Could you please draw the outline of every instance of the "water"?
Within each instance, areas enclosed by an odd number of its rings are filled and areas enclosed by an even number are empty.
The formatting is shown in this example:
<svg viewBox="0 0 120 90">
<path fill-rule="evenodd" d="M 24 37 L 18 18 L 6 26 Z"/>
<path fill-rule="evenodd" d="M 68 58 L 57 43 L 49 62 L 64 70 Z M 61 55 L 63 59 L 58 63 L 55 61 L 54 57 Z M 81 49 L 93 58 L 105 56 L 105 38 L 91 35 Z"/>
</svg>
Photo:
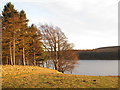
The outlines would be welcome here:
<svg viewBox="0 0 120 90">
<path fill-rule="evenodd" d="M 75 64 L 75 68 L 72 70 L 72 74 L 73 74 L 80 75 L 85 75 L 100 76 L 111 76 L 118 75 L 118 60 L 79 60 L 77 64 Z M 67 74 L 71 74 L 70 72 L 64 72 Z"/>
</svg>

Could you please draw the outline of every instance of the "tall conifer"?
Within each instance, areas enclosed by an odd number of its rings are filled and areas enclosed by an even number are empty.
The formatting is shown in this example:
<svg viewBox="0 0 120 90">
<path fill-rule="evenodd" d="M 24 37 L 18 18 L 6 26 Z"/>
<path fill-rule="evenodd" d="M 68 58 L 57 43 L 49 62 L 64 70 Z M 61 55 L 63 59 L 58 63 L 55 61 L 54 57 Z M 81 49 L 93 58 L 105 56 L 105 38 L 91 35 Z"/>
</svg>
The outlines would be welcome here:
<svg viewBox="0 0 120 90">
<path fill-rule="evenodd" d="M 15 56 L 16 50 L 16 44 L 17 32 L 19 29 L 19 15 L 18 11 L 14 9 L 14 4 L 13 6 L 10 2 L 8 3 L 6 4 L 8 5 L 5 5 L 2 13 L 3 17 L 2 23 L 3 27 L 2 25 L 3 29 L 1 30 L 3 30 L 3 34 L 7 33 L 6 34 L 8 35 L 3 35 L 3 38 L 7 38 L 4 40 L 7 40 L 7 43 L 5 44 L 9 44 L 8 43 L 10 44 L 6 46 L 9 47 L 10 52 L 9 53 L 10 59 L 12 66 L 14 64 L 15 66 L 16 62 L 16 54 Z M 4 41 L 3 42 L 3 48 L 4 46 Z M 4 57 L 4 54 L 3 55 Z"/>
</svg>

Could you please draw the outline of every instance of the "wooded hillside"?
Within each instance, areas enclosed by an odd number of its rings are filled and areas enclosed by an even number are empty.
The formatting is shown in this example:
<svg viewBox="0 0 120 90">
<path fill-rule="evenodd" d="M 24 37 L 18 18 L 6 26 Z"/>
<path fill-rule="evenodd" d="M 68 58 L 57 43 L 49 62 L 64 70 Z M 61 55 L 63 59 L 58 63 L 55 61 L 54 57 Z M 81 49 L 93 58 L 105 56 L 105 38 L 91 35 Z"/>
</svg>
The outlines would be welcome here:
<svg viewBox="0 0 120 90">
<path fill-rule="evenodd" d="M 78 55 L 79 59 L 84 60 L 118 60 L 120 56 L 119 52 L 120 50 L 120 46 L 114 46 L 110 47 L 106 47 L 98 48 L 90 50 L 75 50 L 75 51 Z"/>
</svg>

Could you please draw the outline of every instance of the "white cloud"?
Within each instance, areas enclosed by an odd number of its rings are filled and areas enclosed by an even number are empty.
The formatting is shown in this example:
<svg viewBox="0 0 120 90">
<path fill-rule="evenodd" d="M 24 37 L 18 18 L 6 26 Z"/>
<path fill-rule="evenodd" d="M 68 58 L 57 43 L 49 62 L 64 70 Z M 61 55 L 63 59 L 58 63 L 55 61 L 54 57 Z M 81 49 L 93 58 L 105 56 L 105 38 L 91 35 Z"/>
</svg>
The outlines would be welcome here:
<svg viewBox="0 0 120 90">
<path fill-rule="evenodd" d="M 117 25 L 118 15 L 118 4 L 118 0 L 10 0 L 8 1 L 15 2 L 23 7 L 22 6 L 22 3 L 28 7 L 25 8 L 30 20 L 30 22 L 37 24 L 40 22 L 46 22 L 51 23 L 54 25 L 55 25 L 59 26 L 68 37 L 70 42 L 76 43 L 75 44 L 76 48 L 93 48 L 102 46 L 113 45 L 117 45 L 118 31 Z M 33 12 L 37 14 L 34 15 L 29 12 Z"/>
</svg>

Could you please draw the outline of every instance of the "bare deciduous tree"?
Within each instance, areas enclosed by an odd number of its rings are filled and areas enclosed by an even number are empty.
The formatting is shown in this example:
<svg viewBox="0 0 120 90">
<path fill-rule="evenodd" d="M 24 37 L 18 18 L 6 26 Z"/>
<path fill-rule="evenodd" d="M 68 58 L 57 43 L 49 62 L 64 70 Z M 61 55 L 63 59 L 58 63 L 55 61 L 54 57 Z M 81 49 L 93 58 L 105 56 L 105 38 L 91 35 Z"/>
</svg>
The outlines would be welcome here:
<svg viewBox="0 0 120 90">
<path fill-rule="evenodd" d="M 73 44 L 68 43 L 67 39 L 65 35 L 61 30 L 59 27 L 55 27 L 55 29 L 53 26 L 43 25 L 40 27 L 40 31 L 42 35 L 43 41 L 43 45 L 45 49 L 48 54 L 46 55 L 50 55 L 47 57 L 49 57 L 48 59 L 53 61 L 54 66 L 55 70 L 57 70 L 64 73 L 64 71 L 67 71 L 73 68 L 74 66 L 75 61 L 76 63 L 77 57 L 72 50 L 73 46 Z"/>
</svg>

